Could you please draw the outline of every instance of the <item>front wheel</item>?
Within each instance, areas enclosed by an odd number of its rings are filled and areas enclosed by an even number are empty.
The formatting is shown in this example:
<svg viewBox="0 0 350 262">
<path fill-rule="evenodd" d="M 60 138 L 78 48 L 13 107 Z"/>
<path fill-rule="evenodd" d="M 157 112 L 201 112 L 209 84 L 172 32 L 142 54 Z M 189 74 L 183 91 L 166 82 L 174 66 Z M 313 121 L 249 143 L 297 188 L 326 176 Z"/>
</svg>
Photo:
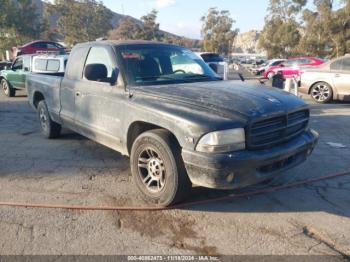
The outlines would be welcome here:
<svg viewBox="0 0 350 262">
<path fill-rule="evenodd" d="M 59 137 L 61 130 L 61 125 L 53 121 L 50 116 L 45 102 L 44 100 L 39 102 L 37 109 L 39 119 L 41 124 L 42 132 L 46 138 L 52 139 L 55 138 Z"/>
<path fill-rule="evenodd" d="M 331 101 L 333 97 L 333 91 L 330 85 L 324 82 L 319 82 L 321 83 L 316 83 L 316 84 L 312 86 L 312 87 L 310 92 L 312 99 L 318 103 L 327 103 Z"/>
<path fill-rule="evenodd" d="M 131 170 L 135 184 L 141 192 L 145 201 L 151 204 L 163 207 L 169 206 L 177 203 L 185 199 L 189 195 L 192 185 L 187 175 L 181 155 L 181 151 L 179 146 L 172 134 L 165 130 L 158 129 L 143 133 L 137 138 L 132 147 L 131 154 Z"/>
<path fill-rule="evenodd" d="M 9 97 L 13 97 L 15 96 L 16 90 L 13 88 L 12 88 L 10 84 L 7 80 L 3 79 L 1 82 L 1 84 L 4 94 Z"/>
</svg>

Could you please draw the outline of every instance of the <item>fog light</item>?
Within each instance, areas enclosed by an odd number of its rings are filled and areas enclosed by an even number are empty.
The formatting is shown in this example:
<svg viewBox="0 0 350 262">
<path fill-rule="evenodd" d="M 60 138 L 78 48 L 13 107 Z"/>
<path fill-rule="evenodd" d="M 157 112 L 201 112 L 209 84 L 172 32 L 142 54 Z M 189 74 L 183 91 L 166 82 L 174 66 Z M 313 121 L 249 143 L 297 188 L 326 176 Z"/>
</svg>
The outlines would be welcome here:
<svg viewBox="0 0 350 262">
<path fill-rule="evenodd" d="M 230 183 L 234 180 L 235 176 L 235 175 L 236 174 L 232 173 L 228 175 L 226 179 L 228 183 Z"/>
</svg>

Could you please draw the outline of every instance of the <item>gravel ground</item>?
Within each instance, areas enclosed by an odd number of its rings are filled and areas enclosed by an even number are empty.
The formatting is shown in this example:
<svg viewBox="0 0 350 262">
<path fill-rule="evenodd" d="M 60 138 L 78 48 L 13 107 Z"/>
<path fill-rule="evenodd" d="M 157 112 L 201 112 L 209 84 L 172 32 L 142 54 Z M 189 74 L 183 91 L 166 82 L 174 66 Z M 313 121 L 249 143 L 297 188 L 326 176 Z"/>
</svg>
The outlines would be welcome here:
<svg viewBox="0 0 350 262">
<path fill-rule="evenodd" d="M 190 208 L 167 211 L 151 212 L 82 211 L 0 207 L 0 255 L 43 254 L 61 255 L 66 254 L 112 255 L 117 254 L 152 254 L 273 255 L 339 255 L 350 254 L 350 177 L 347 176 L 302 187 L 241 199 L 194 206 Z M 20 93 L 17 97 L 10 99 L 0 94 L 0 201 L 60 204 L 135 206 L 144 205 L 131 181 L 128 158 L 65 129 L 63 136 L 56 140 L 45 140 L 41 134 L 36 115 L 29 106 L 24 93 Z M 329 105 L 312 105 L 311 126 L 320 133 L 320 142 L 312 156 L 305 164 L 283 174 L 274 184 L 278 184 L 350 170 L 350 104 L 337 103 Z M 199 188 L 195 188 L 189 201 L 219 197 L 234 193 Z M 347 148 L 331 147 L 328 142 L 343 143 Z"/>
</svg>

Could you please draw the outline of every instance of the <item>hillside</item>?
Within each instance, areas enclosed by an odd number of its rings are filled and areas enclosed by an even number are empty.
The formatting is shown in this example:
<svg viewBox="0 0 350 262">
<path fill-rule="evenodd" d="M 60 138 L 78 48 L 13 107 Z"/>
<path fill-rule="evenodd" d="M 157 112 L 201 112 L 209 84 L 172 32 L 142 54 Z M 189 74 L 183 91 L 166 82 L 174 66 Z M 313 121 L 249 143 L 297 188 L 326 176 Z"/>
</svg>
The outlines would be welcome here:
<svg viewBox="0 0 350 262">
<path fill-rule="evenodd" d="M 247 32 L 239 34 L 235 40 L 234 45 L 234 52 L 239 53 L 260 53 L 261 51 L 258 47 L 258 43 L 260 35 L 260 32 L 256 30 L 252 30 Z"/>
<path fill-rule="evenodd" d="M 135 18 L 127 15 L 123 15 L 112 11 L 113 15 L 111 22 L 113 28 L 117 27 L 119 23 L 122 19 L 126 17 L 130 17 L 137 23 L 141 25 L 143 25 L 142 24 L 141 20 Z M 44 5 L 50 4 L 41 0 L 32 0 L 36 5 L 38 9 L 38 15 L 42 15 L 43 13 Z M 57 22 L 59 18 L 59 14 L 55 15 L 52 15 L 49 19 L 49 21 L 51 29 L 56 29 L 57 27 Z M 172 33 L 164 31 L 160 31 L 167 35 L 173 37 L 180 38 L 181 36 L 176 35 Z"/>
</svg>

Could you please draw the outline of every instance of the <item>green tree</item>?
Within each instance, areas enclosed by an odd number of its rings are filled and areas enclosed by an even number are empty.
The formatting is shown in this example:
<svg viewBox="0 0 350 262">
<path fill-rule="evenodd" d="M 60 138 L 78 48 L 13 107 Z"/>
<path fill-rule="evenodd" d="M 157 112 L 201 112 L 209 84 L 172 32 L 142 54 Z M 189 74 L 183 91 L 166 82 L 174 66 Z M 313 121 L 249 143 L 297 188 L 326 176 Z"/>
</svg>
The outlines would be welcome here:
<svg viewBox="0 0 350 262">
<path fill-rule="evenodd" d="M 163 36 L 159 29 L 159 23 L 156 22 L 158 13 L 156 10 L 152 10 L 151 12 L 141 17 L 141 20 L 143 24 L 141 27 L 141 29 L 138 33 L 138 38 L 140 39 L 147 40 L 151 40 L 160 41 Z"/>
<path fill-rule="evenodd" d="M 220 11 L 216 8 L 210 8 L 207 14 L 201 18 L 202 23 L 203 23 L 202 27 L 203 47 L 205 51 L 209 51 L 218 53 L 223 54 L 227 54 L 231 53 L 232 48 L 234 40 L 238 33 L 238 29 L 232 29 L 235 22 L 230 16 L 230 12 L 226 10 Z"/>
<path fill-rule="evenodd" d="M 124 17 L 119 23 L 119 25 L 108 33 L 108 39 L 115 40 L 134 40 L 139 38 L 139 35 L 141 31 L 141 26 L 135 22 L 133 18 L 129 17 Z"/>
<path fill-rule="evenodd" d="M 289 57 L 287 56 L 298 54 L 298 46 L 301 38 L 300 25 L 297 20 L 297 16 L 306 4 L 307 0 L 270 0 L 268 11 L 269 12 L 265 19 L 265 24 L 259 40 L 259 48 L 266 50 L 268 57 Z"/>
<path fill-rule="evenodd" d="M 0 25 L 0 52 L 2 53 L 6 50 L 14 46 L 21 45 L 29 41 L 39 38 L 43 29 L 43 22 L 42 18 L 38 12 L 38 8 L 33 4 L 31 0 L 19 0 L 15 1 L 11 0 L 1 0 Z"/>
<path fill-rule="evenodd" d="M 314 0 L 314 4 L 317 10 L 313 11 L 306 9 L 303 14 L 304 26 L 304 33 L 300 43 L 299 49 L 307 52 L 308 54 L 320 56 L 335 57 L 341 56 L 350 51 L 350 1 L 348 0 L 343 1 L 343 5 L 335 11 L 334 8 L 334 0 Z"/>
<path fill-rule="evenodd" d="M 65 37 L 63 38 L 67 44 L 72 45 L 77 42 L 82 42 L 91 41 L 104 36 L 112 29 L 111 20 L 113 15 L 111 11 L 104 6 L 102 2 L 98 2 L 94 0 L 55 0 L 54 4 L 50 6 L 49 12 L 53 15 L 59 15 L 58 22 L 58 33 Z"/>
</svg>

